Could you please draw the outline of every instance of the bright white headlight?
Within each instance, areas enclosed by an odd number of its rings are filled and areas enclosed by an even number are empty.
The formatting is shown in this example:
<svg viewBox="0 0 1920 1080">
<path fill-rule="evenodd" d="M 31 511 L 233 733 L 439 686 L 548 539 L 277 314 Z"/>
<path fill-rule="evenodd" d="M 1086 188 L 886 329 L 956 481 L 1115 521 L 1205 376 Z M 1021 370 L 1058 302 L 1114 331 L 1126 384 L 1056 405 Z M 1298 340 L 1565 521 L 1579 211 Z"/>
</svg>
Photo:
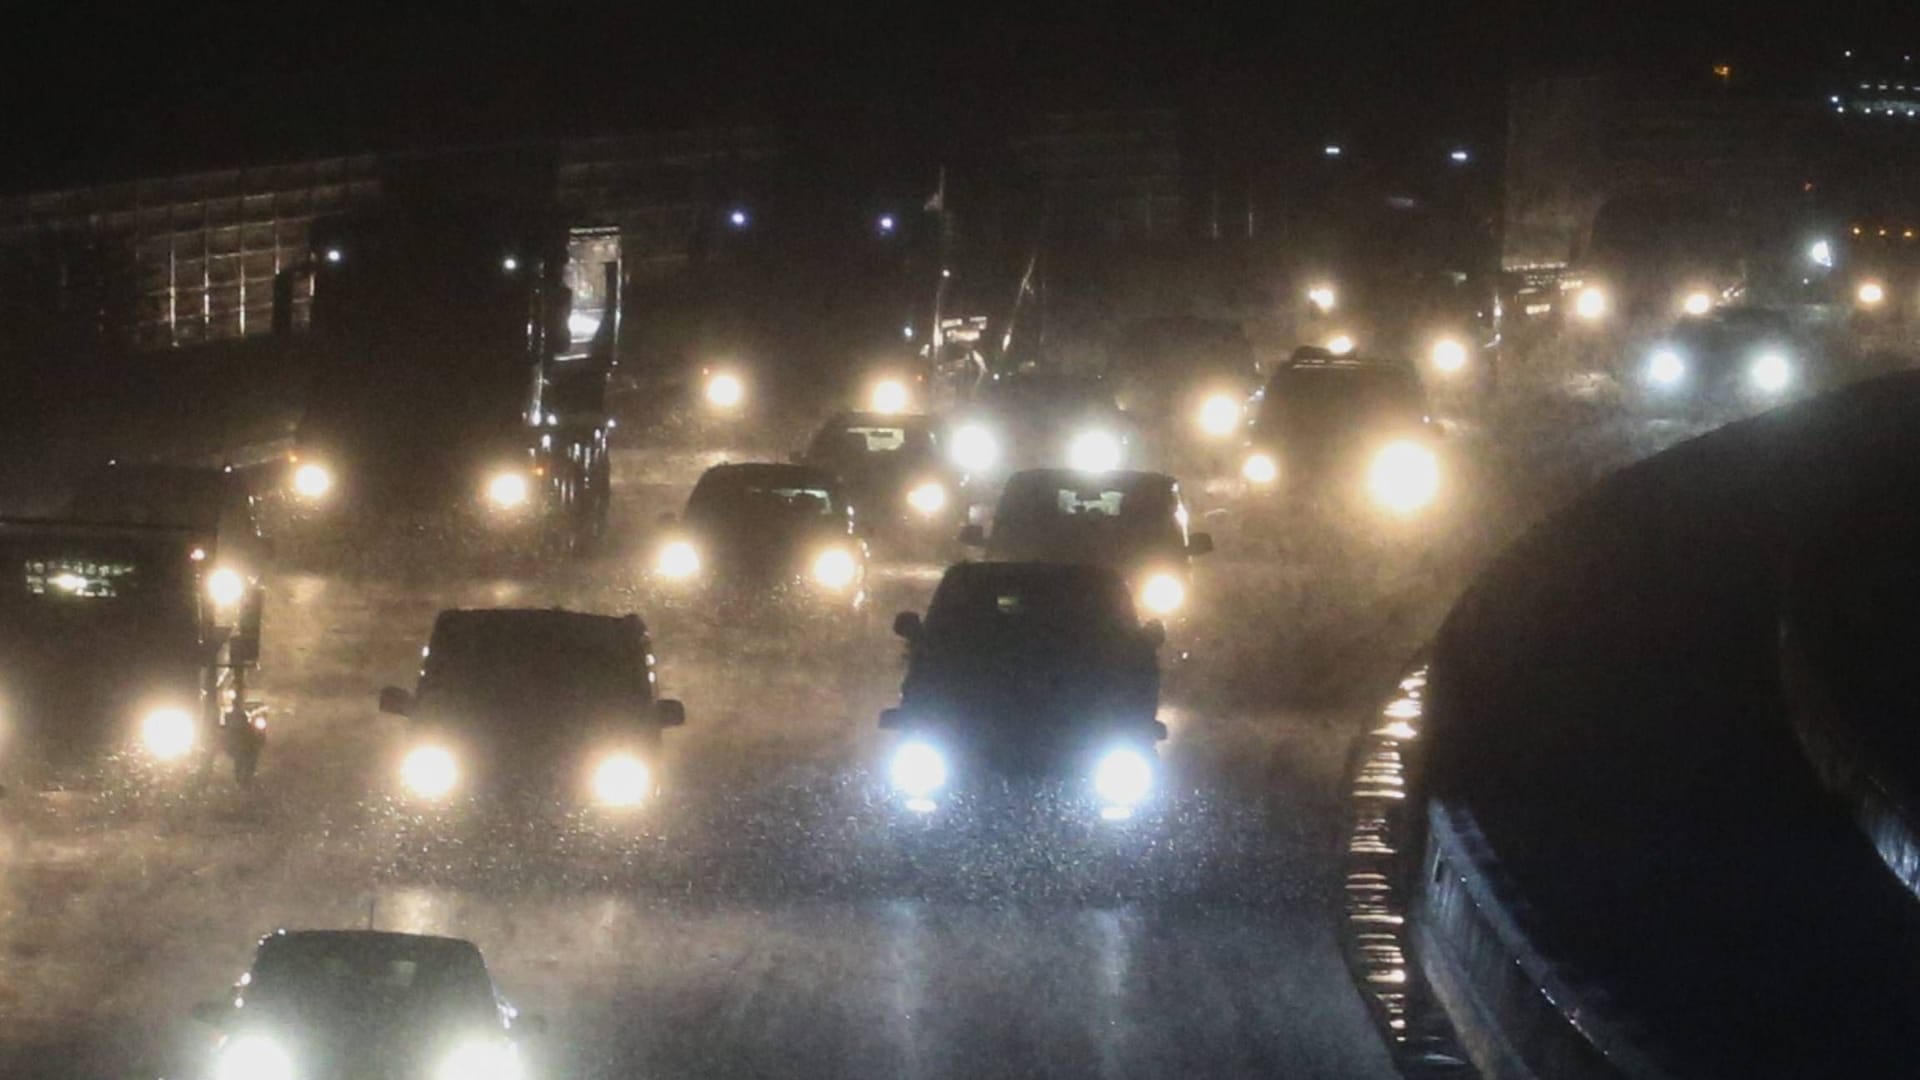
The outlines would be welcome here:
<svg viewBox="0 0 1920 1080">
<path fill-rule="evenodd" d="M 925 799 L 944 787 L 948 779 L 948 766 L 945 756 L 929 743 L 916 740 L 904 743 L 895 751 L 889 765 L 889 778 L 894 787 L 903 794 L 914 799 Z"/>
<path fill-rule="evenodd" d="M 884 414 L 894 414 L 902 412 L 908 408 L 910 395 L 905 384 L 897 379 L 883 379 L 873 385 L 870 395 L 870 406 L 873 412 Z"/>
<path fill-rule="evenodd" d="M 937 481 L 926 481 L 915 486 L 908 492 L 907 499 L 909 506 L 918 513 L 924 516 L 931 517 L 941 512 L 947 504 L 947 492 L 945 486 Z"/>
<path fill-rule="evenodd" d="M 1453 338 L 1440 338 L 1433 346 L 1431 358 L 1434 369 L 1442 373 L 1450 374 L 1460 371 L 1467 363 L 1467 350 L 1461 342 Z"/>
<path fill-rule="evenodd" d="M 260 1035 L 244 1034 L 227 1041 L 220 1050 L 214 1068 L 214 1080 L 293 1080 L 294 1072 L 292 1060 L 285 1050 L 274 1040 Z"/>
<path fill-rule="evenodd" d="M 1132 808 L 1144 800 L 1151 791 L 1153 784 L 1153 770 L 1145 754 L 1129 746 L 1108 751 L 1097 763 L 1094 774 L 1094 789 L 1104 806 Z"/>
<path fill-rule="evenodd" d="M 1368 471 L 1368 491 L 1375 502 L 1394 513 L 1412 513 L 1431 503 L 1437 494 L 1440 480 L 1437 458 L 1431 450 L 1415 442 L 1400 440 L 1386 445 L 1375 456 Z"/>
<path fill-rule="evenodd" d="M 718 373 L 712 375 L 707 379 L 704 392 L 708 404 L 719 409 L 731 409 L 738 406 L 744 400 L 745 390 L 744 384 L 739 377 L 729 373 Z"/>
<path fill-rule="evenodd" d="M 1682 309 L 1685 314 L 1692 316 L 1705 316 L 1712 308 L 1712 298 L 1710 294 L 1704 291 L 1694 291 L 1686 294 L 1682 302 Z"/>
<path fill-rule="evenodd" d="M 1676 383 L 1684 377 L 1686 368 L 1683 358 L 1673 349 L 1661 349 L 1654 352 L 1648 361 L 1647 376 L 1655 384 L 1666 386 Z"/>
<path fill-rule="evenodd" d="M 1876 281 L 1868 281 L 1859 285 L 1856 291 L 1856 299 L 1860 305 L 1869 307 L 1876 306 L 1883 302 L 1885 298 L 1885 287 Z"/>
<path fill-rule="evenodd" d="M 292 486 L 295 494 L 304 499 L 315 500 L 322 498 L 330 491 L 333 485 L 333 477 L 329 469 L 319 463 L 307 462 L 297 466 L 292 477 Z"/>
<path fill-rule="evenodd" d="M 1779 351 L 1769 351 L 1761 354 L 1754 361 L 1750 371 L 1750 378 L 1757 389 L 1769 393 L 1777 392 L 1785 388 L 1791 379 L 1791 366 L 1787 357 Z"/>
<path fill-rule="evenodd" d="M 950 456 L 956 465 L 970 472 L 982 472 L 992 468 L 999 458 L 1000 449 L 996 438 L 985 426 L 977 423 L 969 423 L 961 426 L 954 431 L 950 447 Z"/>
<path fill-rule="evenodd" d="M 671 580 L 686 580 L 699 572 L 701 563 L 698 553 L 691 543 L 684 541 L 671 541 L 661 548 L 656 565 L 658 576 Z"/>
<path fill-rule="evenodd" d="M 424 745 L 415 748 L 406 755 L 401 764 L 401 778 L 406 787 L 415 794 L 428 799 L 438 799 L 450 793 L 458 780 L 458 767 L 451 752 L 438 745 Z"/>
<path fill-rule="evenodd" d="M 1105 472 L 1120 468 L 1123 454 L 1121 443 L 1116 437 L 1105 431 L 1095 430 L 1083 432 L 1075 437 L 1069 447 L 1068 457 L 1070 466 L 1077 470 L 1092 472 Z"/>
<path fill-rule="evenodd" d="M 826 588 L 836 590 L 844 589 L 853 584 L 858 575 L 858 564 L 851 554 L 840 548 L 831 548 L 817 555 L 812 567 L 812 574 L 815 581 Z"/>
<path fill-rule="evenodd" d="M 1345 356 L 1351 354 L 1355 348 L 1355 341 L 1350 335 L 1342 333 L 1334 335 L 1326 342 L 1327 351 L 1336 356 Z"/>
<path fill-rule="evenodd" d="M 474 1039 L 457 1045 L 455 1049 L 443 1062 L 435 1074 L 435 1080 L 519 1080 L 523 1076 L 519 1057 L 513 1045 L 503 1039 Z"/>
<path fill-rule="evenodd" d="M 190 753 L 196 742 L 196 725 L 191 713 L 182 708 L 166 707 L 150 711 L 142 719 L 140 731 L 141 742 L 150 755 L 159 761 L 175 761 Z"/>
<path fill-rule="evenodd" d="M 1322 313 L 1330 312 L 1335 306 L 1337 297 L 1334 289 L 1329 285 L 1314 285 L 1308 289 L 1307 296 L 1310 304 Z"/>
<path fill-rule="evenodd" d="M 1580 318 L 1587 321 L 1597 321 L 1606 315 L 1609 307 L 1609 299 L 1605 290 L 1597 286 L 1586 286 L 1576 294 L 1573 312 Z"/>
<path fill-rule="evenodd" d="M 1265 453 L 1256 451 L 1247 455 L 1242 464 L 1241 471 L 1242 476 L 1248 483 L 1258 486 L 1272 485 L 1278 478 L 1278 465 L 1273 457 Z"/>
<path fill-rule="evenodd" d="M 230 609 L 236 607 L 244 597 L 246 587 L 244 578 L 236 571 L 227 567 L 219 567 L 210 572 L 205 579 L 204 586 L 209 599 L 217 608 Z"/>
<path fill-rule="evenodd" d="M 603 805 L 614 807 L 623 807 L 636 805 L 644 801 L 652 789 L 650 768 L 637 756 L 625 753 L 613 753 L 603 758 L 595 768 L 592 779 L 594 799 Z"/>
<path fill-rule="evenodd" d="M 1152 616 L 1162 618 L 1172 615 L 1182 608 L 1186 599 L 1186 588 L 1177 575 L 1167 572 L 1159 572 L 1148 577 L 1139 590 L 1139 604 Z"/>
<path fill-rule="evenodd" d="M 505 510 L 517 509 L 527 503 L 531 489 L 526 475 L 518 470 L 509 470 L 497 473 L 489 479 L 485 492 L 488 503 L 496 509 Z"/>
<path fill-rule="evenodd" d="M 1223 393 L 1209 395 L 1203 402 L 1198 417 L 1202 433 L 1212 437 L 1222 437 L 1232 434 L 1239 426 L 1242 412 L 1240 403 L 1231 395 Z"/>
</svg>

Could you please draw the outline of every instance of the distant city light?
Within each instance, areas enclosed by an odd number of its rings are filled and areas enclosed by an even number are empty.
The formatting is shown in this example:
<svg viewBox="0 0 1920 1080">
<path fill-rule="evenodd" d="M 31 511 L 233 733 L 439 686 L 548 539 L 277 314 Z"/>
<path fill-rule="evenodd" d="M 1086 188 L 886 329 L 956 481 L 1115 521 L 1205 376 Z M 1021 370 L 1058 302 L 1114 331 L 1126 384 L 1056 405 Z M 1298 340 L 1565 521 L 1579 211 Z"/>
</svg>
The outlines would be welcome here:
<svg viewBox="0 0 1920 1080">
<path fill-rule="evenodd" d="M 326 262 L 337 265 L 343 261 L 344 255 L 340 248 L 334 247 L 326 250 L 324 257 Z"/>
<path fill-rule="evenodd" d="M 729 213 L 728 220 L 731 226 L 737 229 L 745 228 L 750 221 L 748 213 L 743 209 L 736 208 Z"/>
<path fill-rule="evenodd" d="M 886 214 L 879 217 L 877 223 L 878 231 L 883 234 L 891 234 L 895 231 L 897 223 L 893 215 Z"/>
<path fill-rule="evenodd" d="M 509 255 L 504 257 L 501 264 L 504 271 L 508 273 L 516 272 L 519 268 L 519 262 L 515 256 Z"/>
<path fill-rule="evenodd" d="M 1730 65 L 1722 63 L 1712 66 L 1712 74 L 1723 81 L 1727 80 L 1731 77 L 1732 69 Z"/>
<path fill-rule="evenodd" d="M 1462 148 L 1452 150 L 1448 155 L 1450 160 L 1456 164 L 1466 164 L 1471 160 L 1471 156 L 1468 150 Z"/>
<path fill-rule="evenodd" d="M 1821 267 L 1829 268 L 1833 267 L 1833 254 L 1831 245 L 1829 241 L 1824 239 L 1816 241 L 1810 246 L 1808 254 L 1811 261 Z"/>
<path fill-rule="evenodd" d="M 902 327 L 903 338 L 910 341 L 915 338 L 915 331 L 913 326 L 909 324 Z"/>
<path fill-rule="evenodd" d="M 1323 148 L 1323 152 L 1326 157 L 1335 158 L 1342 156 L 1343 148 L 1339 145 L 1335 144 L 1328 144 Z"/>
</svg>

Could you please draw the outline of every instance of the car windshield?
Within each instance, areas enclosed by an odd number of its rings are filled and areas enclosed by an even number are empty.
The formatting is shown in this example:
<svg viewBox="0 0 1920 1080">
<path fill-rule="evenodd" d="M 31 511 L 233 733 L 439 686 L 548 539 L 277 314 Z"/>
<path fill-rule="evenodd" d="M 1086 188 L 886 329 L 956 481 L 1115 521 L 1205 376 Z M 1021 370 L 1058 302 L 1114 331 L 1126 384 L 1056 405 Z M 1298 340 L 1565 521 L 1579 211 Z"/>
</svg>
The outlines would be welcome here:
<svg viewBox="0 0 1920 1080">
<path fill-rule="evenodd" d="M 934 453 L 934 441 L 930 430 L 924 427 L 873 423 L 858 423 L 824 430 L 812 441 L 811 456 L 835 467 L 855 467 L 899 461 L 924 460 Z"/>
<path fill-rule="evenodd" d="M 1077 643 L 1107 643 L 1139 629 L 1132 599 L 1120 579 L 1082 567 L 1047 568 L 1019 574 L 995 573 L 987 563 L 976 569 L 950 571 L 935 593 L 926 618 L 928 638 L 958 649 L 978 648 L 999 649 L 1009 645 L 1046 643 L 1071 646 Z"/>
<path fill-rule="evenodd" d="M 429 1012 L 484 1020 L 493 1005 L 493 991 L 479 953 L 468 943 L 396 935 L 298 934 L 270 937 L 260 948 L 242 994 L 249 1007 L 283 1015 L 326 1014 L 347 1011 L 376 1017 L 389 1011 L 391 1021 L 412 1022 Z"/>
<path fill-rule="evenodd" d="M 819 480 L 796 476 L 772 476 L 765 478 L 708 476 L 696 487 L 687 505 L 686 517 L 691 521 L 742 518 L 764 518 L 772 520 L 796 520 L 829 519 L 844 509 L 829 486 Z"/>
<path fill-rule="evenodd" d="M 1422 414 L 1421 390 L 1410 374 L 1387 368 L 1329 368 L 1301 368 L 1277 374 L 1267 385 L 1256 423 L 1262 431 L 1342 432 L 1359 430 L 1375 425 L 1418 420 Z"/>
<path fill-rule="evenodd" d="M 1121 486 L 1079 478 L 1016 478 L 1007 488 L 994 512 L 992 540 L 995 546 L 1045 545 L 1049 541 L 1069 541 L 1078 538 L 1119 543 L 1161 540 L 1178 537 L 1177 501 L 1169 485 L 1145 479 Z"/>
<path fill-rule="evenodd" d="M 537 615 L 521 618 L 483 614 L 443 616 L 425 653 L 420 688 L 422 712 L 438 719 L 475 724 L 492 718 L 544 729 L 557 722 L 599 719 L 609 712 L 634 716 L 647 694 L 646 660 L 631 629 L 617 619 Z"/>
<path fill-rule="evenodd" d="M 216 470 L 152 469 L 130 466 L 118 466 L 95 473 L 76 488 L 71 503 L 71 515 L 79 520 L 104 523 L 129 523 L 204 530 L 216 529 L 226 505 L 228 478 Z"/>
</svg>

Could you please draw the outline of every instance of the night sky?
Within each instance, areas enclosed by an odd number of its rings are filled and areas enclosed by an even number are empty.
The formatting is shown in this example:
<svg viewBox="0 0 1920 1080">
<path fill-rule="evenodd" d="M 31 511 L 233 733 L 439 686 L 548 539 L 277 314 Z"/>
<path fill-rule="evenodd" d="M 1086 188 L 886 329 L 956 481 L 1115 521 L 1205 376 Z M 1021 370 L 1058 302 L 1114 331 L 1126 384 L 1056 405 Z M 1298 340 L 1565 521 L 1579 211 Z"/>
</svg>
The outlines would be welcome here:
<svg viewBox="0 0 1920 1080">
<path fill-rule="evenodd" d="M 1589 6 L 1378 3 L 1274 5 L 1264 17 L 1142 6 L 1015 7 L 891 5 L 872 15 L 853 6 L 807 5 L 811 18 L 773 17 L 718 5 L 679 5 L 664 19 L 653 4 L 481 4 L 394 12 L 351 4 L 159 5 L 135 15 L 101 5 L 57 5 L 22 21 L 0 46 L 10 84 L 0 182 L 7 191 L 368 148 L 496 141 L 733 121 L 765 121 L 830 134 L 877 122 L 904 163 L 924 161 L 939 140 L 993 139 L 1011 117 L 1046 107 L 1210 103 L 1310 142 L 1325 137 L 1426 154 L 1425 140 L 1497 141 L 1508 82 L 1532 73 L 1624 66 L 1671 75 L 1727 60 L 1778 83 L 1809 82 L 1819 63 L 1852 42 L 1920 41 L 1910 7 L 1893 26 L 1868 15 L 1766 18 L 1760 5 L 1601 4 Z"/>
</svg>

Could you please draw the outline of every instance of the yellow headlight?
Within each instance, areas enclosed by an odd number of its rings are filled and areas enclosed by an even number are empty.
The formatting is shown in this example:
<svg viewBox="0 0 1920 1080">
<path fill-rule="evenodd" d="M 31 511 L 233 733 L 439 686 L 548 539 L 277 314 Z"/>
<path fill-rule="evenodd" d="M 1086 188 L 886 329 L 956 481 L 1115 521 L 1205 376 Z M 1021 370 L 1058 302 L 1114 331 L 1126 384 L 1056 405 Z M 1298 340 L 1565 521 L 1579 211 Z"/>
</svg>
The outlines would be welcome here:
<svg viewBox="0 0 1920 1080">
<path fill-rule="evenodd" d="M 858 574 L 858 566 L 852 555 L 842 549 L 832 548 L 820 553 L 813 563 L 812 574 L 815 581 L 826 588 L 836 590 L 844 589 L 853 584 Z"/>
<path fill-rule="evenodd" d="M 1337 334 L 1328 340 L 1326 347 L 1329 352 L 1336 356 L 1344 356 L 1353 352 L 1355 348 L 1355 340 L 1348 334 Z"/>
<path fill-rule="evenodd" d="M 1580 318 L 1587 321 L 1597 321 L 1607 314 L 1609 303 L 1607 293 L 1598 286 L 1586 286 L 1577 293 L 1574 305 L 1574 312 Z"/>
<path fill-rule="evenodd" d="M 217 608 L 230 609 L 238 606 L 245 595 L 246 583 L 241 574 L 229 567 L 219 567 L 210 572 L 205 579 L 204 585 L 208 598 Z"/>
<path fill-rule="evenodd" d="M 1876 281 L 1867 281 L 1859 285 L 1856 294 L 1857 301 L 1863 306 L 1877 306 L 1885 300 L 1885 290 L 1883 285 Z"/>
<path fill-rule="evenodd" d="M 1712 308 L 1712 298 L 1710 294 L 1704 291 L 1694 291 L 1686 294 L 1682 302 L 1682 309 L 1685 314 L 1692 316 L 1705 316 Z"/>
<path fill-rule="evenodd" d="M 1141 587 L 1139 597 L 1140 606 L 1149 614 L 1155 617 L 1167 617 L 1177 612 L 1184 606 L 1187 591 L 1185 586 L 1175 574 L 1160 571 L 1148 577 Z"/>
<path fill-rule="evenodd" d="M 1278 479 L 1279 471 L 1277 462 L 1268 454 L 1260 452 L 1252 452 L 1244 459 L 1241 469 L 1242 476 L 1248 483 L 1260 486 L 1272 485 Z"/>
<path fill-rule="evenodd" d="M 625 753 L 613 753 L 604 757 L 594 769 L 592 785 L 594 799 L 604 806 L 623 807 L 638 805 L 652 792 L 651 772 L 646 763 L 634 755 Z"/>
<path fill-rule="evenodd" d="M 693 545 L 685 541 L 671 541 L 661 549 L 656 566 L 656 571 L 661 577 L 673 580 L 684 580 L 698 574 L 702 561 Z"/>
<path fill-rule="evenodd" d="M 1437 456 L 1430 450 L 1415 442 L 1400 440 L 1383 447 L 1375 456 L 1370 466 L 1367 479 L 1369 493 L 1376 503 L 1395 513 L 1412 513 L 1431 503 L 1437 494 L 1440 480 Z"/>
<path fill-rule="evenodd" d="M 168 707 L 152 710 L 143 717 L 140 732 L 142 744 L 150 755 L 159 761 L 174 761 L 186 756 L 195 746 L 197 735 L 194 717 L 186 709 Z"/>
<path fill-rule="evenodd" d="M 1198 420 L 1203 433 L 1212 437 L 1222 437 L 1232 434 L 1237 428 L 1241 419 L 1241 405 L 1233 396 L 1223 393 L 1209 395 L 1202 403 Z"/>
<path fill-rule="evenodd" d="M 531 492 L 531 487 L 525 474 L 517 470 L 498 472 L 489 479 L 485 492 L 488 503 L 497 510 L 510 510 L 520 508 L 528 502 Z"/>
<path fill-rule="evenodd" d="M 1436 371 L 1448 374 L 1456 373 L 1465 366 L 1468 357 L 1466 347 L 1457 339 L 1446 337 L 1435 342 L 1432 352 L 1432 364 Z"/>
<path fill-rule="evenodd" d="M 944 485 L 937 481 L 926 481 L 912 488 L 908 493 L 907 500 L 911 509 L 924 516 L 931 517 L 941 512 L 947 504 L 947 493 Z"/>
<path fill-rule="evenodd" d="M 319 463 L 307 462 L 297 466 L 292 477 L 292 486 L 295 493 L 303 499 L 316 500 L 328 495 L 333 485 L 334 479 L 329 469 Z"/>
<path fill-rule="evenodd" d="M 458 780 L 459 770 L 452 753 L 443 747 L 429 744 L 416 747 L 407 754 L 401 765 L 401 778 L 406 787 L 415 794 L 428 799 L 442 798 L 451 792 Z"/>
<path fill-rule="evenodd" d="M 721 409 L 731 409 L 738 406 L 744 400 L 745 388 L 740 378 L 728 373 L 720 373 L 709 376 L 704 390 L 706 399 L 711 406 Z"/>
<path fill-rule="evenodd" d="M 882 379 L 874 385 L 870 394 L 870 407 L 873 412 L 884 414 L 894 414 L 903 412 L 908 408 L 910 397 L 906 385 L 897 379 Z"/>
<path fill-rule="evenodd" d="M 1331 286 L 1322 284 L 1309 288 L 1307 295 L 1309 302 L 1319 311 L 1323 313 L 1329 312 L 1336 306 L 1336 292 Z"/>
</svg>

